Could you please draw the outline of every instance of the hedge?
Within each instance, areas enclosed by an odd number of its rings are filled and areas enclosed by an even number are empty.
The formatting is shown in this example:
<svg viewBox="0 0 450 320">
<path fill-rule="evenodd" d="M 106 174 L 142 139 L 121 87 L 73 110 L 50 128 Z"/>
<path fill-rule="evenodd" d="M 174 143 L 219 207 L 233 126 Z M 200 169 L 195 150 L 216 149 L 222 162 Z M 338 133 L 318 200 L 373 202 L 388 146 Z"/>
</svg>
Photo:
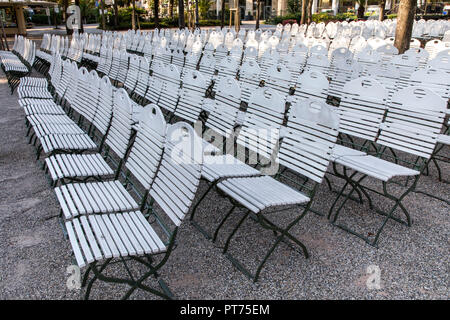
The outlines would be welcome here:
<svg viewBox="0 0 450 320">
<path fill-rule="evenodd" d="M 357 20 L 357 16 L 352 13 L 340 13 L 335 16 L 327 13 L 312 14 L 312 20 L 317 23 L 323 22 L 334 21 Z M 301 17 L 301 13 L 300 12 L 296 13 L 293 13 L 281 16 L 274 17 L 265 21 L 266 24 L 272 24 L 276 25 L 286 20 L 294 20 L 298 23 L 300 23 Z"/>
<path fill-rule="evenodd" d="M 172 19 L 161 19 L 159 23 L 159 28 L 163 28 L 178 27 L 178 20 Z M 156 25 L 154 21 L 140 21 L 138 26 L 140 26 L 140 29 L 151 29 L 156 28 Z M 220 20 L 212 20 L 207 19 L 209 20 L 199 20 L 199 25 L 202 26 L 219 26 L 220 24 Z M 118 28 L 113 28 L 115 27 L 108 26 L 109 28 L 107 29 L 122 30 L 126 30 L 131 29 L 131 22 L 120 22 Z M 112 18 L 114 17 L 110 17 L 110 23 Z"/>
</svg>

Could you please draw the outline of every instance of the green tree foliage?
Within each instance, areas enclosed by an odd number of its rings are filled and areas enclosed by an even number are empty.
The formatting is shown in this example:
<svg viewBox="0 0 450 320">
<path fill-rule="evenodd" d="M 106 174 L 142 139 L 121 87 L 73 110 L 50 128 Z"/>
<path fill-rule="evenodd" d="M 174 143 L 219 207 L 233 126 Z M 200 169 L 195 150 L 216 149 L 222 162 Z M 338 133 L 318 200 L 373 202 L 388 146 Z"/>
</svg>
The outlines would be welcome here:
<svg viewBox="0 0 450 320">
<path fill-rule="evenodd" d="M 297 0 L 288 0 L 287 5 L 287 9 L 289 14 L 292 14 L 297 13 L 301 11 L 301 2 Z"/>
<path fill-rule="evenodd" d="M 205 19 L 207 16 L 207 14 L 211 7 L 213 2 L 211 1 L 213 0 L 198 0 L 199 13 L 200 17 L 200 18 Z"/>
</svg>

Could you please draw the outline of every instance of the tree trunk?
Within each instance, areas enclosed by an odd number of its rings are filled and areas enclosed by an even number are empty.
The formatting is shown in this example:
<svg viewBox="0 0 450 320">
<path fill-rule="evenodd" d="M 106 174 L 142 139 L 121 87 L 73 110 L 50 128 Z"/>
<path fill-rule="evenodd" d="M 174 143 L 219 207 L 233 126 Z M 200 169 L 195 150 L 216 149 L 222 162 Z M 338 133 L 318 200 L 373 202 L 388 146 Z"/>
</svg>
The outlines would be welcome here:
<svg viewBox="0 0 450 320">
<path fill-rule="evenodd" d="M 159 28 L 159 0 L 154 0 L 154 20 L 156 28 Z"/>
<path fill-rule="evenodd" d="M 359 6 L 357 12 L 357 18 L 360 19 L 364 18 L 364 16 L 365 8 L 362 2 L 363 1 L 359 1 Z"/>
<path fill-rule="evenodd" d="M 221 28 L 225 27 L 224 26 L 225 16 L 225 0 L 221 0 Z"/>
<path fill-rule="evenodd" d="M 301 0 L 301 17 L 300 24 L 305 24 L 307 21 L 307 14 L 308 4 L 308 0 Z"/>
<path fill-rule="evenodd" d="M 170 18 L 173 18 L 173 14 L 174 0 L 170 0 L 169 3 L 169 14 Z"/>
<path fill-rule="evenodd" d="M 132 30 L 136 30 L 136 25 L 135 8 L 135 0 L 133 0 L 132 3 L 132 18 L 131 16 L 132 24 Z"/>
<path fill-rule="evenodd" d="M 101 4 L 101 11 L 102 9 L 101 18 L 102 30 L 105 30 L 106 28 L 106 24 L 104 10 L 105 10 L 104 1 L 102 1 Z"/>
<path fill-rule="evenodd" d="M 67 9 L 69 1 L 67 0 L 63 0 L 62 4 L 63 8 L 62 16 L 63 20 L 66 25 L 66 33 L 67 35 L 71 34 L 71 30 L 67 27 Z"/>
<path fill-rule="evenodd" d="M 397 18 L 397 25 L 396 29 L 394 46 L 399 50 L 399 54 L 403 53 L 409 49 L 414 19 L 416 4 L 416 0 L 400 0 Z"/>
<path fill-rule="evenodd" d="M 180 29 L 185 28 L 184 10 L 184 0 L 178 0 L 179 13 L 178 17 L 179 21 L 179 27 Z"/>
<path fill-rule="evenodd" d="M 260 0 L 257 0 L 256 15 L 256 21 L 255 30 L 259 29 L 260 27 L 260 9 L 261 5 Z"/>
<path fill-rule="evenodd" d="M 312 8 L 313 0 L 309 0 L 308 2 L 307 9 L 307 22 L 309 25 L 312 21 Z"/>
<path fill-rule="evenodd" d="M 385 10 L 386 0 L 380 0 L 379 4 L 380 10 L 379 21 L 383 21 L 384 20 Z"/>
<path fill-rule="evenodd" d="M 114 14 L 114 25 L 117 30 L 118 27 L 118 9 L 117 0 L 114 0 L 113 6 Z"/>
</svg>

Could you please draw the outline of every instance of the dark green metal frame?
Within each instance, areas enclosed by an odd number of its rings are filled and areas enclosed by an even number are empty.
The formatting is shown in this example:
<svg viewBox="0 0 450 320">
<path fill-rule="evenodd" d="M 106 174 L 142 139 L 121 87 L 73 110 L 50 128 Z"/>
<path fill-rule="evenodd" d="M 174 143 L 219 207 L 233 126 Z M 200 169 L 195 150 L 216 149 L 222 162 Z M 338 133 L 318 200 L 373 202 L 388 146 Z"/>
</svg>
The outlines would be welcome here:
<svg viewBox="0 0 450 320">
<path fill-rule="evenodd" d="M 337 170 L 337 164 L 333 162 L 333 175 L 345 181 L 329 210 L 328 214 L 328 218 L 334 225 L 362 239 L 371 246 L 378 247 L 378 241 L 383 229 L 390 219 L 410 227 L 412 223 L 411 217 L 408 211 L 405 207 L 402 202 L 405 197 L 412 192 L 415 192 L 420 176 L 426 167 L 429 161 L 423 158 L 418 157 L 414 163 L 399 159 L 393 149 L 384 147 L 378 149 L 376 156 L 382 157 L 394 158 L 396 163 L 402 162 L 412 165 L 415 170 L 419 171 L 419 174 L 413 177 L 411 182 L 411 177 L 406 177 L 406 184 L 401 184 L 394 181 L 382 181 L 382 192 L 361 183 L 369 176 L 361 173 L 361 176 L 357 177 L 358 172 L 344 166 L 341 173 Z M 384 217 L 383 221 L 376 231 L 366 236 L 337 221 L 347 201 L 353 200 L 363 204 L 363 195 L 368 201 L 369 208 Z M 374 207 L 371 197 L 368 192 L 374 193 L 394 202 L 390 209 L 386 211 Z M 398 197 L 388 191 L 388 184 L 396 184 L 406 188 Z M 405 220 L 395 217 L 394 214 L 399 207 L 407 220 Z M 342 196 L 344 198 L 334 214 L 333 212 Z M 357 199 L 351 196 L 355 192 L 359 195 Z M 388 156 L 385 151 L 391 150 L 392 156 Z M 348 186 L 351 188 L 349 192 L 344 193 Z"/>
</svg>

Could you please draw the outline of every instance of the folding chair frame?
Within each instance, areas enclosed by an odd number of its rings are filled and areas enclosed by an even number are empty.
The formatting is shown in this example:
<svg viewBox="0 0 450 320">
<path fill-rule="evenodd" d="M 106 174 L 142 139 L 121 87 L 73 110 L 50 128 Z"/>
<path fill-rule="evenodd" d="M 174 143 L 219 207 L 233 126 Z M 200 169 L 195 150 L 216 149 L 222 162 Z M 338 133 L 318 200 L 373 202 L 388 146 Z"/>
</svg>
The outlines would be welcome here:
<svg viewBox="0 0 450 320">
<path fill-rule="evenodd" d="M 315 183 L 309 195 L 311 199 L 306 203 L 300 204 L 279 210 L 263 213 L 264 210 L 254 214 L 248 208 L 227 238 L 223 248 L 223 252 L 233 265 L 245 275 L 254 282 L 258 281 L 261 272 L 265 264 L 278 245 L 282 242 L 286 243 L 290 248 L 297 251 L 290 243 L 285 240 L 289 239 L 302 249 L 302 254 L 307 258 L 310 256 L 305 245 L 298 239 L 290 233 L 290 230 L 301 221 L 310 210 L 316 193 L 318 188 L 319 184 Z M 228 252 L 229 246 L 232 239 L 235 234 L 249 215 L 265 229 L 273 232 L 276 237 L 276 240 L 266 253 L 257 268 L 255 273 L 251 273 L 240 261 Z M 297 207 L 304 207 L 302 212 L 284 228 L 277 225 L 266 217 L 265 214 L 284 211 Z M 214 233 L 213 240 L 215 243 L 219 231 L 229 217 L 237 207 L 246 208 L 227 195 L 227 197 L 233 206 L 224 217 L 218 226 Z"/>
<path fill-rule="evenodd" d="M 84 296 L 85 301 L 89 299 L 93 284 L 98 280 L 109 283 L 117 283 L 130 285 L 130 287 L 122 297 L 121 299 L 124 300 L 128 299 L 137 288 L 165 299 L 173 299 L 174 296 L 163 279 L 160 278 L 158 271 L 167 261 L 175 245 L 175 241 L 178 230 L 176 226 L 170 237 L 167 251 L 165 252 L 161 261 L 154 266 L 153 255 L 149 254 L 142 256 L 131 256 L 127 258 L 121 257 L 114 260 L 112 258 L 106 259 L 106 261 L 99 266 L 96 262 L 90 263 L 83 276 L 82 283 L 82 287 L 86 288 Z M 121 262 L 126 270 L 129 278 L 120 278 L 107 276 L 103 273 L 108 266 Z M 142 264 L 150 270 L 137 278 L 133 275 L 126 262 L 132 260 Z M 152 276 L 157 280 L 157 281 L 161 291 L 155 289 L 143 284 L 143 282 Z M 95 275 L 89 280 L 90 270 Z"/>
<path fill-rule="evenodd" d="M 410 227 L 412 222 L 411 216 L 408 211 L 402 203 L 403 199 L 412 192 L 415 192 L 417 184 L 421 175 L 430 161 L 419 157 L 413 165 L 420 173 L 412 178 L 413 180 L 409 187 L 408 186 L 411 177 L 406 177 L 406 182 L 403 186 L 408 188 L 397 197 L 389 192 L 387 186 L 392 183 L 399 184 L 393 181 L 383 181 L 382 186 L 383 192 L 362 184 L 363 180 L 369 176 L 363 173 L 360 177 L 356 179 L 357 171 L 349 174 L 348 169 L 344 165 L 342 173 L 339 173 L 335 162 L 333 162 L 333 174 L 337 177 L 343 179 L 345 182 L 329 210 L 328 217 L 334 225 L 362 239 L 370 245 L 374 247 L 378 248 L 378 241 L 382 231 L 389 220 L 393 220 Z M 368 199 L 369 208 L 379 214 L 385 217 L 379 228 L 375 231 L 373 239 L 358 232 L 345 225 L 338 223 L 337 220 L 346 202 L 350 199 L 356 200 L 350 196 L 356 191 L 358 194 L 360 202 L 362 204 L 362 194 Z M 372 192 L 385 197 L 387 199 L 394 201 L 394 205 L 387 211 L 382 210 L 374 207 L 373 203 L 368 191 Z M 405 221 L 393 216 L 394 213 L 399 206 L 406 218 Z M 340 198 L 345 196 L 344 200 L 337 209 L 333 217 L 332 214 Z M 380 149 L 377 155 L 379 157 L 385 154 L 386 146 Z M 349 184 L 352 189 L 346 194 L 343 193 Z M 394 158 L 398 159 L 394 154 Z"/>
</svg>

